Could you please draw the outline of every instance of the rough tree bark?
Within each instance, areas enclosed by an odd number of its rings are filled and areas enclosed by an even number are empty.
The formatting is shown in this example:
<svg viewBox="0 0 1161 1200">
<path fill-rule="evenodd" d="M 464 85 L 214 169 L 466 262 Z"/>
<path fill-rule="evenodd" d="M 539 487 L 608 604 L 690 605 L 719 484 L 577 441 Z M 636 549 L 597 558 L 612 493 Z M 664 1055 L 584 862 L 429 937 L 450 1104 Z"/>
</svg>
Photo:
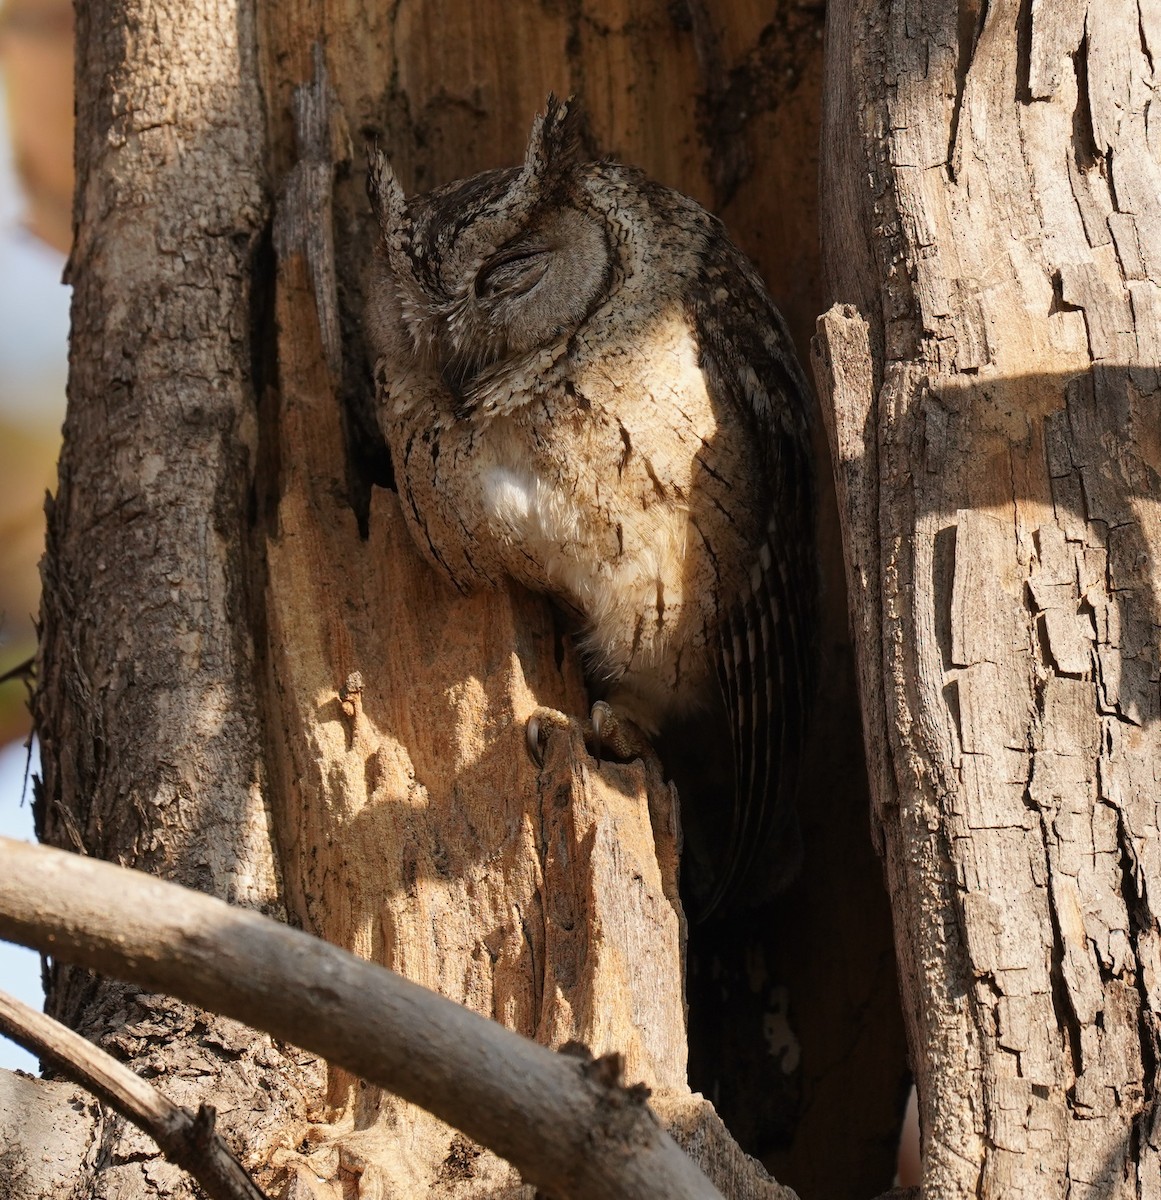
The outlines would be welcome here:
<svg viewBox="0 0 1161 1200">
<path fill-rule="evenodd" d="M 279 910 L 278 868 L 271 844 L 262 720 L 255 688 L 253 470 L 258 432 L 252 396 L 251 278 L 268 210 L 264 183 L 254 16 L 248 7 L 208 1 L 145 14 L 133 5 L 78 6 L 76 235 L 67 275 L 74 286 L 68 411 L 57 493 L 49 507 L 36 718 L 44 765 L 35 808 L 42 840 L 150 870 L 243 905 Z M 147 1073 L 149 1061 L 173 1080 L 172 1098 L 193 1108 L 209 1092 L 243 1157 L 265 1159 L 306 1112 L 322 1076 L 318 1064 L 237 1024 L 59 967 L 50 980 L 48 1010 Z M 189 1195 L 177 1169 L 157 1160 L 151 1143 L 107 1111 L 93 1108 L 82 1160 L 64 1174 L 83 1196 Z"/>
<path fill-rule="evenodd" d="M 1161 584 L 1159 386 L 1161 351 L 1161 167 L 1151 109 L 1161 37 L 1158 7 L 1130 2 L 930 4 L 837 0 L 830 7 L 823 200 L 826 283 L 831 309 L 819 323 L 816 370 L 830 415 L 877 823 L 885 850 L 924 1137 L 924 1194 L 938 1197 L 1161 1196 L 1159 901 L 1158 780 L 1161 776 L 1158 649 Z"/>
<path fill-rule="evenodd" d="M 575 658 L 544 603 L 516 591 L 464 599 L 446 592 L 410 548 L 389 488 L 389 470 L 357 419 L 370 389 L 357 325 L 362 271 L 372 236 L 362 180 L 367 137 L 390 149 L 403 180 L 416 189 L 519 158 L 530 119 L 551 89 L 582 94 L 597 144 L 717 208 L 763 269 L 800 340 L 818 309 L 814 214 L 821 13 L 815 6 L 745 4 L 711 15 L 700 3 L 563 6 L 464 3 L 335 6 L 198 0 L 169 11 L 125 0 L 78 14 L 77 241 L 70 406 L 59 492 L 50 513 L 37 717 L 45 765 L 38 812 L 45 840 L 140 867 L 297 922 L 553 1046 L 571 1038 L 627 1055 L 629 1081 L 647 1081 L 680 1140 L 696 1143 L 714 1174 L 714 1124 L 688 1086 L 681 968 L 686 929 L 676 901 L 673 792 L 641 764 L 596 769 L 575 737 L 555 739 L 539 774 L 523 754 L 523 720 L 538 703 L 580 713 L 587 707 Z M 818 742 L 804 816 L 808 866 L 795 893 L 721 944 L 696 952 L 692 1079 L 732 1117 L 739 1137 L 805 1195 L 868 1196 L 890 1181 L 902 1058 L 887 912 L 870 846 L 838 573 L 831 570 Z M 228 1021 L 56 967 L 50 1008 L 145 1072 L 180 1078 L 174 1099 L 215 1102 L 242 1157 L 271 1180 L 324 1196 L 318 1175 L 366 1194 L 502 1195 L 519 1181 L 426 1114 Z M 95 1113 L 78 1195 L 183 1195 L 185 1185 L 117 1120 Z M 730 1180 L 731 1195 L 773 1195 L 756 1177 Z"/>
</svg>

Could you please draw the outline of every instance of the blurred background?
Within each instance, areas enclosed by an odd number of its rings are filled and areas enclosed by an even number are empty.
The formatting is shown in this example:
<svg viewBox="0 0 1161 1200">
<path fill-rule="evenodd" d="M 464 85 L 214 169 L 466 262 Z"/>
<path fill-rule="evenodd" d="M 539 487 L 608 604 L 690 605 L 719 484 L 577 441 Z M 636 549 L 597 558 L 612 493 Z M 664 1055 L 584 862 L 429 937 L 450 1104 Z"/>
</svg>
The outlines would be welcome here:
<svg viewBox="0 0 1161 1200">
<path fill-rule="evenodd" d="M 35 748 L 29 748 L 28 665 L 35 651 L 35 620 L 38 608 L 38 564 L 43 544 L 45 492 L 55 487 L 55 469 L 65 402 L 69 293 L 60 280 L 71 235 L 73 123 L 73 12 L 70 0 L 4 0 L 0 5 L 0 835 L 32 839 L 30 775 L 36 769 Z M 0 941 L 0 988 L 39 1008 L 42 1002 L 39 956 L 30 951 Z M 0 1066 L 36 1072 L 35 1059 L 0 1036 Z"/>
</svg>

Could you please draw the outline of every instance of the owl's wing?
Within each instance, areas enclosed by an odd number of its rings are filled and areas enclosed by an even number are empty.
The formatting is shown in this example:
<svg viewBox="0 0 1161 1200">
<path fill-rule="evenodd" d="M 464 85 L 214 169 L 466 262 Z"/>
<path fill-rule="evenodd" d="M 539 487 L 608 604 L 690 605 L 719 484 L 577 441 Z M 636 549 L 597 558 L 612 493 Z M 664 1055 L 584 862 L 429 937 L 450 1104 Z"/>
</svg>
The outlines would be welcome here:
<svg viewBox="0 0 1161 1200">
<path fill-rule="evenodd" d="M 709 239 L 705 273 L 688 299 L 700 342 L 701 365 L 712 396 L 740 413 L 760 447 L 769 500 L 769 521 L 746 583 L 718 625 L 717 668 L 732 735 L 735 781 L 733 818 L 726 860 L 703 915 L 707 915 L 726 897 L 742 892 L 759 900 L 787 885 L 799 864 L 801 850 L 795 806 L 799 764 L 814 687 L 817 595 L 808 388 L 784 323 L 751 265 L 723 235 Z"/>
</svg>

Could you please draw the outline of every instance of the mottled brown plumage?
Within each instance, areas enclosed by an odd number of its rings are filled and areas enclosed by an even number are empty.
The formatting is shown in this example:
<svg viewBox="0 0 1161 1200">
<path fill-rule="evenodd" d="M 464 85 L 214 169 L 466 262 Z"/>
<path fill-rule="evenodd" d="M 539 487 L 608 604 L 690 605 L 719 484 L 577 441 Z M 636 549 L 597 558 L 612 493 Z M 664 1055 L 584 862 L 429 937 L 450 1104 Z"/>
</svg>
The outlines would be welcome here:
<svg viewBox="0 0 1161 1200">
<path fill-rule="evenodd" d="M 552 597 L 577 620 L 589 678 L 616 710 L 653 736 L 677 725 L 712 730 L 715 707 L 728 715 L 734 756 L 735 798 L 731 838 L 708 854 L 715 877 L 710 904 L 749 874 L 775 883 L 780 869 L 763 855 L 773 833 L 793 841 L 790 794 L 811 684 L 815 580 L 806 387 L 785 327 L 756 273 L 715 219 L 691 200 L 618 163 L 585 161 L 579 152 L 575 108 L 550 98 L 546 114 L 535 122 L 523 167 L 491 171 L 408 200 L 382 155 L 372 162 L 371 191 L 383 235 L 371 284 L 367 323 L 379 385 L 378 409 L 412 535 L 431 562 L 465 591 L 509 577 Z M 729 800 L 702 825 L 729 830 Z"/>
</svg>

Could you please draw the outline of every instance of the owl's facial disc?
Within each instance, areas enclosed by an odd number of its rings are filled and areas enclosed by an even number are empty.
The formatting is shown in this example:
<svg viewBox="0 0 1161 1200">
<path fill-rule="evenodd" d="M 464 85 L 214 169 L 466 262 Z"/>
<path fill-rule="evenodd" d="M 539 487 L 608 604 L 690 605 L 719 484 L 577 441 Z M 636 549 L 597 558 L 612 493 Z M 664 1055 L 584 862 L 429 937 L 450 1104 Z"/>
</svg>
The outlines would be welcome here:
<svg viewBox="0 0 1161 1200">
<path fill-rule="evenodd" d="M 504 346 L 504 353 L 521 353 L 541 347 L 580 324 L 607 290 L 610 253 L 603 227 L 592 213 L 566 206 L 544 214 L 528 229 L 491 252 L 476 273 L 471 287 L 473 304 L 488 328 L 490 338 Z"/>
<path fill-rule="evenodd" d="M 473 243 L 460 249 L 458 282 L 445 285 L 454 298 L 444 306 L 438 339 L 440 364 L 444 380 L 463 407 L 470 408 L 473 388 L 483 372 L 525 354 L 548 347 L 577 328 L 608 292 L 612 269 L 610 248 L 602 221 L 590 210 L 566 206 L 537 213 L 523 229 L 501 228 L 495 231 L 510 236 L 487 243 L 479 226 L 474 231 Z"/>
</svg>

